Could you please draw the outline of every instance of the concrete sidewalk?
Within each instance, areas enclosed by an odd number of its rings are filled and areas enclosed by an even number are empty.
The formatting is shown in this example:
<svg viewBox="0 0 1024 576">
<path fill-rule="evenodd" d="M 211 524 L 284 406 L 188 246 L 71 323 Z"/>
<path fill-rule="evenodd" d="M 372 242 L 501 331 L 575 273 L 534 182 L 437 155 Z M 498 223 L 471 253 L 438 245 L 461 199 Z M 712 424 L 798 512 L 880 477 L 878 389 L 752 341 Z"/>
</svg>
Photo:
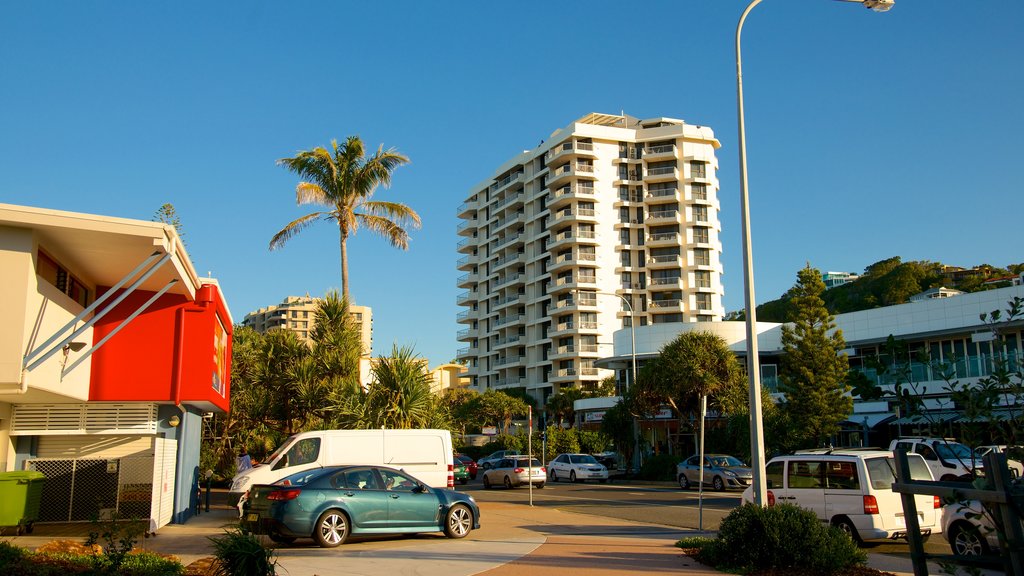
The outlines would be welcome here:
<svg viewBox="0 0 1024 576">
<path fill-rule="evenodd" d="M 294 545 L 274 545 L 280 574 L 288 576 L 381 576 L 473 576 L 551 576 L 574 572 L 604 576 L 626 575 L 638 573 L 708 575 L 721 574 L 683 554 L 674 544 L 682 537 L 712 534 L 563 511 L 556 508 L 482 502 L 482 527 L 461 540 L 450 540 L 437 533 L 407 537 L 357 538 L 338 548 L 322 549 L 301 540 Z M 177 555 L 184 565 L 213 554 L 210 539 L 235 526 L 237 512 L 222 505 L 183 524 L 164 526 L 157 535 L 141 540 L 138 547 L 161 553 Z M 60 534 L 60 527 L 39 525 L 33 535 L 8 538 L 15 544 L 33 549 L 58 537 L 81 541 L 90 528 L 81 524 L 62 529 L 81 532 Z M 913 576 L 913 567 L 907 557 L 869 553 L 869 566 L 901 576 Z M 930 563 L 929 574 L 940 574 L 939 567 Z M 985 571 L 990 576 L 1000 572 Z"/>
</svg>

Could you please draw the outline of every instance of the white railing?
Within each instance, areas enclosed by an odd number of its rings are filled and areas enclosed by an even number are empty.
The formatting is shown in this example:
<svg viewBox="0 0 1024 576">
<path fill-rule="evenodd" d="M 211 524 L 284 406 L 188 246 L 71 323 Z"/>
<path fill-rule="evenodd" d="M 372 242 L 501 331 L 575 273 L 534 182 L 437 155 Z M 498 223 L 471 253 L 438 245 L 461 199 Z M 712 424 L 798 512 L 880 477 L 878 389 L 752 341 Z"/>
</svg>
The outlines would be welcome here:
<svg viewBox="0 0 1024 576">
<path fill-rule="evenodd" d="M 672 263 L 676 263 L 680 261 L 680 255 L 657 255 L 649 258 L 649 263 L 657 264 Z"/>
<path fill-rule="evenodd" d="M 677 217 L 680 211 L 676 210 L 659 210 L 657 211 L 649 211 L 647 217 L 650 221 L 650 219 L 664 218 L 669 219 L 673 219 Z"/>
<path fill-rule="evenodd" d="M 678 307 L 682 304 L 680 299 L 668 299 L 664 300 L 651 300 L 648 305 L 652 308 L 663 308 Z"/>
<path fill-rule="evenodd" d="M 676 232 L 669 233 L 663 233 L 653 234 L 649 236 L 648 241 L 668 241 L 677 240 L 680 235 Z"/>
<path fill-rule="evenodd" d="M 670 174 L 674 174 L 676 170 L 676 166 L 668 166 L 664 167 L 658 167 L 648 168 L 647 172 L 648 176 L 652 176 Z"/>
<path fill-rule="evenodd" d="M 657 154 L 670 153 L 674 151 L 674 145 L 670 144 L 666 145 L 651 146 L 647 147 L 645 153 L 650 155 L 651 154 Z"/>
<path fill-rule="evenodd" d="M 669 285 L 678 284 L 682 280 L 678 277 L 671 277 L 667 278 L 652 278 L 648 281 L 652 285 Z"/>
</svg>

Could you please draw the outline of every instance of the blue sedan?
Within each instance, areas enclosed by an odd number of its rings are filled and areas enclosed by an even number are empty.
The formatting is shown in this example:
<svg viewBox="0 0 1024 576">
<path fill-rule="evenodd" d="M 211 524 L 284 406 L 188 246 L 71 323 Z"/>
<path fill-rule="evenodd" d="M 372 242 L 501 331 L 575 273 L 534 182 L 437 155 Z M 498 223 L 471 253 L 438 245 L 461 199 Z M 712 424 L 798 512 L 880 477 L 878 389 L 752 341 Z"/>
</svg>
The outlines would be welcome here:
<svg viewBox="0 0 1024 576">
<path fill-rule="evenodd" d="M 353 535 L 432 532 L 441 531 L 451 538 L 463 538 L 473 529 L 479 529 L 480 510 L 471 496 L 450 490 L 433 488 L 402 471 L 382 466 L 337 466 L 298 473 L 268 485 L 255 485 L 250 490 L 242 521 L 243 529 L 268 536 L 276 542 L 289 543 L 299 538 L 311 538 L 322 547 L 336 547 Z"/>
</svg>

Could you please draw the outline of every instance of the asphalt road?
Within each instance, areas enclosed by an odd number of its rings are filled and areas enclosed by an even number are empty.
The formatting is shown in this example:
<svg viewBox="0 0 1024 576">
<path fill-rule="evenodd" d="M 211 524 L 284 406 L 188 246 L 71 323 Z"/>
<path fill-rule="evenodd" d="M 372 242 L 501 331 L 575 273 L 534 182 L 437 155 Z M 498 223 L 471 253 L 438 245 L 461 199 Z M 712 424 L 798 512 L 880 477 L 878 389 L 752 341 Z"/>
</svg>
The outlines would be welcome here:
<svg viewBox="0 0 1024 576">
<path fill-rule="evenodd" d="M 533 505 L 558 508 L 572 512 L 695 530 L 717 530 L 722 520 L 741 503 L 740 492 L 721 492 L 705 489 L 702 496 L 695 490 L 682 490 L 668 483 L 631 483 L 614 481 L 606 484 L 588 483 L 548 482 L 543 489 L 532 489 Z M 475 481 L 457 486 L 457 490 L 472 494 L 478 501 L 529 504 L 532 492 L 525 486 L 509 490 L 497 487 L 485 491 L 478 477 Z M 910 556 L 907 542 L 900 540 L 870 546 L 870 552 Z M 937 554 L 950 554 L 949 545 L 942 534 L 929 539 L 925 546 L 926 552 Z"/>
</svg>

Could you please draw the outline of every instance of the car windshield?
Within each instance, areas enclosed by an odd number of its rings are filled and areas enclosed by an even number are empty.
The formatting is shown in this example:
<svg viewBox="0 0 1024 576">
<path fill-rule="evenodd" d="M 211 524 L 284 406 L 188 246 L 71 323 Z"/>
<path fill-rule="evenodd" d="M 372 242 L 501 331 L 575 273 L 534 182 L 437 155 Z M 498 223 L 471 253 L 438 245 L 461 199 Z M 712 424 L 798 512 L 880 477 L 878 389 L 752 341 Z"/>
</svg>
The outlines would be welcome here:
<svg viewBox="0 0 1024 576">
<path fill-rule="evenodd" d="M 535 458 L 531 460 L 529 459 L 518 459 L 513 461 L 514 466 L 519 467 L 540 467 L 541 465 L 538 459 Z"/>
<path fill-rule="evenodd" d="M 593 456 L 589 455 L 581 454 L 571 455 L 569 457 L 570 463 L 577 464 L 597 464 L 596 460 Z"/>
<path fill-rule="evenodd" d="M 291 447 L 291 445 L 295 438 L 295 436 L 290 437 L 277 448 L 268 456 L 264 459 L 262 461 L 267 463 L 272 462 L 276 459 L 287 449 Z"/>
<path fill-rule="evenodd" d="M 716 456 L 710 457 L 711 466 L 724 467 L 743 467 L 745 463 L 734 457 L 726 455 L 727 456 Z"/>
<path fill-rule="evenodd" d="M 959 443 L 951 442 L 937 442 L 934 447 L 938 456 L 944 460 L 958 460 L 971 461 L 975 456 L 969 447 Z"/>
<path fill-rule="evenodd" d="M 895 458 L 891 457 L 867 458 L 866 463 L 871 484 L 874 489 L 891 490 L 892 484 L 896 481 Z M 921 456 L 908 454 L 908 461 L 911 475 L 911 479 L 932 481 L 933 478 L 925 461 Z"/>
<path fill-rule="evenodd" d="M 275 485 L 292 486 L 300 486 L 304 485 L 315 478 L 324 473 L 324 470 L 319 468 L 314 470 L 308 470 L 290 475 L 274 482 Z"/>
</svg>

